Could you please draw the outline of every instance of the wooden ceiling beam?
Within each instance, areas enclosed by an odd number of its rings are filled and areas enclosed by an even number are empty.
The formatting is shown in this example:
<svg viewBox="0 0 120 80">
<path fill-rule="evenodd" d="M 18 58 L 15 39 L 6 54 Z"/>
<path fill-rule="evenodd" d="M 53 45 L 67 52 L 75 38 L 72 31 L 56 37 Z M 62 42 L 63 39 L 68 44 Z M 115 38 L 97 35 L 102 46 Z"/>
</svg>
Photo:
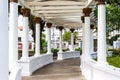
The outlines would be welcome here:
<svg viewBox="0 0 120 80">
<path fill-rule="evenodd" d="M 45 2 L 26 2 L 27 5 L 32 6 L 66 6 L 64 5 L 69 6 L 78 6 L 76 5 L 83 6 L 84 6 L 88 3 L 84 1 L 85 2 L 81 2 L 67 1 L 47 1 Z"/>
<path fill-rule="evenodd" d="M 81 13 L 83 11 L 81 10 L 55 10 L 49 11 L 45 10 L 47 11 L 35 11 L 35 12 L 43 14 L 46 13 Z"/>
<path fill-rule="evenodd" d="M 60 16 L 58 17 L 65 16 L 82 16 L 84 14 L 80 13 L 71 13 L 63 14 L 65 13 L 58 14 L 52 13 L 54 14 L 42 14 L 46 17 L 56 17 Z"/>
<path fill-rule="evenodd" d="M 35 10 L 81 10 L 85 7 L 81 6 L 60 6 L 56 7 L 58 6 L 54 7 L 50 7 L 52 6 L 46 7 L 33 6 L 32 8 Z"/>
</svg>

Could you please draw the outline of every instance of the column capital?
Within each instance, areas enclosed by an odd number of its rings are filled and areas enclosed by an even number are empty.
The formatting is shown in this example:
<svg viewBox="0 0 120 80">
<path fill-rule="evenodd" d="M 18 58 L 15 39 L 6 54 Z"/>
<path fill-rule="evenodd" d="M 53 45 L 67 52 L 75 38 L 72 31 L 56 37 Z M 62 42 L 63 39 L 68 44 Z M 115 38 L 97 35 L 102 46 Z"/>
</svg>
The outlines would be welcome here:
<svg viewBox="0 0 120 80">
<path fill-rule="evenodd" d="M 10 2 L 13 2 L 18 3 L 18 0 L 10 0 Z"/>
<path fill-rule="evenodd" d="M 22 8 L 21 11 L 22 15 L 25 17 L 29 17 L 30 13 L 30 9 L 26 8 Z"/>
<path fill-rule="evenodd" d="M 85 14 L 85 18 L 87 16 L 90 16 L 91 11 L 92 13 L 92 8 L 85 8 L 84 7 L 83 12 Z"/>
<path fill-rule="evenodd" d="M 84 23 L 84 17 L 86 16 L 81 16 L 82 23 Z"/>
<path fill-rule="evenodd" d="M 41 20 L 41 18 L 40 17 L 36 17 L 34 20 L 35 23 L 40 24 Z"/>
<path fill-rule="evenodd" d="M 73 28 L 72 28 L 69 30 L 73 33 L 75 29 Z"/>
<path fill-rule="evenodd" d="M 48 23 L 46 24 L 48 28 L 51 28 L 52 27 L 52 23 Z"/>
<path fill-rule="evenodd" d="M 105 4 L 105 1 L 107 0 L 96 0 L 98 1 L 98 5 Z"/>
<path fill-rule="evenodd" d="M 57 27 L 61 32 L 63 28 L 64 30 L 63 26 L 57 26 Z"/>
<path fill-rule="evenodd" d="M 90 29 L 94 29 L 94 25 L 92 23 L 90 26 Z"/>
</svg>

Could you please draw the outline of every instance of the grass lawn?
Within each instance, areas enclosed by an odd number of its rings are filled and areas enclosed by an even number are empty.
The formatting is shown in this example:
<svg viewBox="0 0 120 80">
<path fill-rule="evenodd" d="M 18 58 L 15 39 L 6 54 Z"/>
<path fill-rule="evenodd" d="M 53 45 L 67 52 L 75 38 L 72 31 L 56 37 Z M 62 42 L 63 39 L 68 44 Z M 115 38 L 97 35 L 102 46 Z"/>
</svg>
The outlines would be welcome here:
<svg viewBox="0 0 120 80">
<path fill-rule="evenodd" d="M 120 56 L 117 56 L 113 57 L 108 57 L 107 60 L 110 65 L 120 68 Z"/>
</svg>

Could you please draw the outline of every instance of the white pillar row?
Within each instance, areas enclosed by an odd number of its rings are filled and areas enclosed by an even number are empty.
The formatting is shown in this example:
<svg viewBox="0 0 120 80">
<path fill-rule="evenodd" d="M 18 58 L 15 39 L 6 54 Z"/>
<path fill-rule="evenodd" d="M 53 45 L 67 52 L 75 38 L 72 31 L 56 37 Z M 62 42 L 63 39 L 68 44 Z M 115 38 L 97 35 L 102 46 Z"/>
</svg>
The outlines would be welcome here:
<svg viewBox="0 0 120 80">
<path fill-rule="evenodd" d="M 90 41 L 92 42 L 90 42 L 91 44 L 91 55 L 94 51 L 94 38 L 93 33 L 94 25 L 92 23 L 90 26 L 90 33 L 91 37 L 90 35 L 91 39 Z"/>
<path fill-rule="evenodd" d="M 10 12 L 9 16 L 10 14 L 9 19 L 9 69 L 12 70 L 12 68 L 15 68 L 13 67 L 18 66 L 18 4 L 17 0 L 14 0 L 10 1 Z"/>
<path fill-rule="evenodd" d="M 0 56 L 1 54 L 0 59 L 0 80 L 9 80 L 9 76 L 8 61 L 8 46 L 9 48 L 8 43 L 8 0 L 0 0 L 0 38 L 1 36 L 0 41 Z"/>
<path fill-rule="evenodd" d="M 35 56 L 34 54 L 35 57 L 40 56 L 40 25 L 41 19 L 37 17 L 35 19 L 36 26 L 35 24 L 36 29 L 36 33 L 35 36 L 36 34 L 36 38 L 35 41 L 36 39 L 35 44 Z"/>
<path fill-rule="evenodd" d="M 107 50 L 106 41 L 106 9 L 105 0 L 98 0 L 98 52 L 97 50 L 98 54 L 98 64 L 101 65 L 106 65 L 107 64 L 106 57 L 106 48 Z"/>
<path fill-rule="evenodd" d="M 70 51 L 74 51 L 74 30 L 76 30 L 72 28 L 71 30 L 70 28 L 71 34 L 71 47 Z"/>
<path fill-rule="evenodd" d="M 21 11 L 23 15 L 23 27 L 22 40 L 23 47 L 22 50 L 22 55 L 21 60 L 28 60 L 29 57 L 28 54 L 29 56 L 28 51 L 28 46 L 29 48 L 28 44 L 29 46 L 28 39 L 29 25 L 28 27 L 29 23 L 28 18 L 30 14 L 30 10 L 26 8 L 23 8 Z"/>
<path fill-rule="evenodd" d="M 86 58 L 84 58 L 85 54 L 84 51 L 85 53 L 85 43 L 84 45 L 85 39 L 85 35 L 84 37 L 85 32 L 85 28 L 84 25 L 85 27 L 84 22 L 84 16 L 81 16 L 82 24 L 83 29 L 82 34 L 82 53 L 81 58 L 84 59 Z"/>
<path fill-rule="evenodd" d="M 51 50 L 51 31 L 52 23 L 47 23 L 47 43 L 48 41 L 47 46 L 47 54 L 51 54 L 52 53 Z"/>
<path fill-rule="evenodd" d="M 90 14 L 92 11 L 92 9 L 90 8 L 85 8 L 84 7 L 83 12 L 85 15 L 85 21 L 84 32 L 85 30 L 84 37 L 85 35 L 84 40 L 84 49 L 85 59 L 89 61 L 90 57 L 90 52 L 91 54 L 90 47 L 91 47 L 90 42 Z"/>
<path fill-rule="evenodd" d="M 61 26 L 57 28 L 59 28 L 59 52 L 57 53 L 62 53 L 63 52 L 62 47 L 62 31 L 63 27 Z"/>
</svg>

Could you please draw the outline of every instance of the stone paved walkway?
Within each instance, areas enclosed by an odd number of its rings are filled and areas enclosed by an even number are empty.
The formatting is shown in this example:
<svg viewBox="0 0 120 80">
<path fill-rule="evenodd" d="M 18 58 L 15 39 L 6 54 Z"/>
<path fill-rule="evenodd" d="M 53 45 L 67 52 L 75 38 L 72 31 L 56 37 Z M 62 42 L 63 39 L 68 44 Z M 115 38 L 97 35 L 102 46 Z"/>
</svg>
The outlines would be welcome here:
<svg viewBox="0 0 120 80">
<path fill-rule="evenodd" d="M 87 80 L 85 79 L 84 78 L 81 73 L 80 66 L 80 59 L 78 58 L 74 58 L 76 59 L 68 59 L 60 61 L 56 61 L 53 63 L 43 67 L 43 68 L 40 69 L 33 73 L 33 75 L 29 77 L 23 77 L 23 79 L 21 80 Z"/>
</svg>

